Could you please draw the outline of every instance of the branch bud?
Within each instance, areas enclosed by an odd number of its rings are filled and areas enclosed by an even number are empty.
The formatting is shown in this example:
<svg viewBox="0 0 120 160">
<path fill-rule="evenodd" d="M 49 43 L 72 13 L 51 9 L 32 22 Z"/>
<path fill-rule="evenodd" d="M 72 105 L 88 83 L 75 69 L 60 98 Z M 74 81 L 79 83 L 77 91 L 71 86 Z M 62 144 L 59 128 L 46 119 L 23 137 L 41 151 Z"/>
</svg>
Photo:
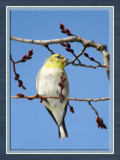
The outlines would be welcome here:
<svg viewBox="0 0 120 160">
<path fill-rule="evenodd" d="M 62 84 L 60 82 L 57 84 L 61 87 Z"/>
<path fill-rule="evenodd" d="M 27 57 L 27 55 L 24 55 L 22 58 L 22 60 L 25 60 Z"/>
<path fill-rule="evenodd" d="M 22 59 L 21 62 L 26 62 L 26 60 L 24 59 Z"/>
<path fill-rule="evenodd" d="M 101 126 L 98 122 L 97 124 L 98 128 Z"/>
<path fill-rule="evenodd" d="M 72 106 L 70 106 L 70 110 L 73 114 L 74 112 L 74 110 Z"/>
<path fill-rule="evenodd" d="M 28 56 L 26 59 L 28 60 L 32 58 L 33 57 Z"/>
<path fill-rule="evenodd" d="M 84 56 L 89 58 L 89 55 L 86 53 L 84 53 Z"/>
<path fill-rule="evenodd" d="M 18 80 L 19 76 L 20 78 L 19 74 L 16 73 L 15 76 L 15 80 Z"/>
<path fill-rule="evenodd" d="M 28 56 L 32 56 L 33 54 L 33 49 L 32 49 L 28 52 Z"/>
<path fill-rule="evenodd" d="M 25 86 L 22 85 L 22 88 L 25 89 L 26 89 Z"/>
<path fill-rule="evenodd" d="M 71 34 L 70 28 L 69 30 L 67 27 L 66 32 L 69 34 Z"/>
<path fill-rule="evenodd" d="M 18 80 L 18 85 L 20 88 L 23 84 L 24 83 L 20 80 Z"/>
<path fill-rule="evenodd" d="M 89 59 L 92 61 L 94 61 L 94 58 L 90 57 Z"/>
<path fill-rule="evenodd" d="M 65 30 L 65 28 L 64 24 L 60 23 L 60 29 Z"/>
<path fill-rule="evenodd" d="M 19 93 L 16 95 L 20 98 L 24 98 L 24 94 Z"/>
</svg>

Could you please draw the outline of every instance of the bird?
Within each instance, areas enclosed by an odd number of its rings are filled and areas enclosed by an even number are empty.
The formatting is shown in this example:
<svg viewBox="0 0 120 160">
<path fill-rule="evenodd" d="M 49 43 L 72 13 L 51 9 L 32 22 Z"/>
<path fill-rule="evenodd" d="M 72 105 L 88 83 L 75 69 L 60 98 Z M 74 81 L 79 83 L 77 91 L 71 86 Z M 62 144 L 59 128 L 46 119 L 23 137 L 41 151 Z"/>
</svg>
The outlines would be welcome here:
<svg viewBox="0 0 120 160">
<path fill-rule="evenodd" d="M 59 135 L 59 139 L 62 139 L 63 137 L 68 138 L 68 135 L 67 130 L 65 124 L 65 118 L 67 110 L 67 106 L 68 102 L 66 98 L 63 97 L 68 97 L 69 93 L 69 84 L 67 75 L 65 71 L 65 64 L 69 60 L 62 55 L 57 53 L 54 54 L 53 54 L 48 58 L 47 58 L 42 67 L 39 71 L 37 75 L 36 82 L 36 89 L 38 94 L 42 96 L 58 96 L 62 97 L 58 99 L 52 98 L 47 98 L 42 100 L 42 104 L 44 105 L 48 112 L 51 116 L 57 125 L 58 127 Z M 61 91 L 60 83 L 63 76 L 64 78 L 64 83 L 62 86 L 62 95 L 60 95 Z"/>
</svg>

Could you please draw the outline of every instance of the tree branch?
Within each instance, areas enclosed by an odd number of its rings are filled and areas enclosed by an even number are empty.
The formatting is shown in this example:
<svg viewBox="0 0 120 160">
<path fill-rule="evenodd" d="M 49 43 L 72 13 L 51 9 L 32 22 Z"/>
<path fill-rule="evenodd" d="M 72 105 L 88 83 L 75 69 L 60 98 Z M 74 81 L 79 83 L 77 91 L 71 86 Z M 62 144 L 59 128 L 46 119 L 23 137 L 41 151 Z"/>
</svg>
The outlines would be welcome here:
<svg viewBox="0 0 120 160">
<path fill-rule="evenodd" d="M 79 36 L 75 36 L 64 38 L 59 39 L 45 40 L 37 40 L 25 39 L 11 36 L 10 39 L 13 40 L 25 43 L 29 43 L 34 44 L 46 46 L 47 45 L 53 44 L 57 44 L 65 42 L 77 42 L 81 43 L 85 46 L 87 47 L 91 47 L 95 48 L 95 49 L 100 51 L 101 53 L 102 51 L 107 49 L 106 46 L 106 45 L 101 44 L 93 42 L 95 41 L 86 40 L 83 38 Z"/>
<path fill-rule="evenodd" d="M 22 94 L 19 94 L 24 96 L 11 96 L 11 98 L 18 98 L 16 99 L 21 98 L 23 98 L 32 99 L 30 100 L 35 99 L 43 99 L 50 98 L 59 99 L 62 97 L 58 96 L 43 96 L 36 94 L 38 95 L 30 96 L 26 96 Z M 108 97 L 95 99 L 91 98 L 90 99 L 84 98 L 81 99 L 77 98 L 73 98 L 65 97 L 63 98 L 68 100 L 68 101 L 72 100 L 73 101 L 85 101 L 89 102 L 93 101 L 94 102 L 101 101 L 110 100 L 110 98 Z"/>
<path fill-rule="evenodd" d="M 59 39 L 45 40 L 37 40 L 25 39 L 11 36 L 10 39 L 13 40 L 21 42 L 34 44 L 41 45 L 45 47 L 52 53 L 52 52 L 49 47 L 46 47 L 47 46 L 51 44 L 58 44 L 66 42 L 76 42 L 81 43 L 83 44 L 83 48 L 81 52 L 74 58 L 76 59 L 74 59 L 69 63 L 74 64 L 75 60 L 78 59 L 79 55 L 80 57 L 84 51 L 87 47 L 92 47 L 99 51 L 103 54 L 104 64 L 104 66 L 109 66 L 110 64 L 110 54 L 107 50 L 107 46 L 103 44 L 100 44 L 90 40 L 87 40 L 79 36 L 75 36 L 64 38 Z M 110 78 L 110 68 L 105 68 L 107 72 L 108 78 L 109 80 Z"/>
</svg>

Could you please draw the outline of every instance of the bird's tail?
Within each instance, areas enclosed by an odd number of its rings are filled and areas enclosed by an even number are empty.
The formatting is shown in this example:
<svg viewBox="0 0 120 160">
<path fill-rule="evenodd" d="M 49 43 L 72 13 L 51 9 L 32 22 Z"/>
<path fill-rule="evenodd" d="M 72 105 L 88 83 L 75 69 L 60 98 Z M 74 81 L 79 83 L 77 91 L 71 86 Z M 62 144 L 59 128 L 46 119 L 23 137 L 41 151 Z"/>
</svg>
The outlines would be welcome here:
<svg viewBox="0 0 120 160">
<path fill-rule="evenodd" d="M 64 137 L 68 138 L 68 135 L 65 124 L 63 121 L 62 125 L 59 126 L 59 139 L 62 139 Z"/>
</svg>

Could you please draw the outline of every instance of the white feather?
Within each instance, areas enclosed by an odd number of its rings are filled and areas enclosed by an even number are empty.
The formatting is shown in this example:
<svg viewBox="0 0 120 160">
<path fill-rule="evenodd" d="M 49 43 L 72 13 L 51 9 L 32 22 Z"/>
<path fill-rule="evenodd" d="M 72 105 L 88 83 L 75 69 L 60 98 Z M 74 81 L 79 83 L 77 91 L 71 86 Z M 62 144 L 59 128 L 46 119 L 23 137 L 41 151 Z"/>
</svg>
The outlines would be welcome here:
<svg viewBox="0 0 120 160">
<path fill-rule="evenodd" d="M 61 136 L 61 140 L 63 137 L 66 137 L 66 135 L 62 125 L 61 125 L 59 129 L 60 129 Z"/>
<path fill-rule="evenodd" d="M 37 76 L 36 83 L 36 88 L 39 95 L 46 96 L 59 96 L 60 90 L 58 83 L 62 81 L 61 80 L 60 78 L 62 74 L 63 71 L 65 73 L 66 79 L 65 84 L 64 82 L 65 87 L 62 92 L 62 94 L 66 97 L 68 96 L 69 92 L 69 87 L 68 80 L 66 74 L 64 70 L 59 68 L 48 68 L 44 66 L 43 66 L 41 70 L 39 72 Z M 63 117 L 65 111 L 65 107 L 67 103 L 67 99 L 66 101 L 65 99 L 63 103 L 60 102 L 60 99 L 47 98 L 47 100 L 49 103 L 48 105 L 48 103 L 44 101 L 43 102 L 43 103 L 47 108 L 51 110 L 59 126 L 60 125 L 61 125 Z M 62 131 L 62 128 L 61 129 Z"/>
</svg>

